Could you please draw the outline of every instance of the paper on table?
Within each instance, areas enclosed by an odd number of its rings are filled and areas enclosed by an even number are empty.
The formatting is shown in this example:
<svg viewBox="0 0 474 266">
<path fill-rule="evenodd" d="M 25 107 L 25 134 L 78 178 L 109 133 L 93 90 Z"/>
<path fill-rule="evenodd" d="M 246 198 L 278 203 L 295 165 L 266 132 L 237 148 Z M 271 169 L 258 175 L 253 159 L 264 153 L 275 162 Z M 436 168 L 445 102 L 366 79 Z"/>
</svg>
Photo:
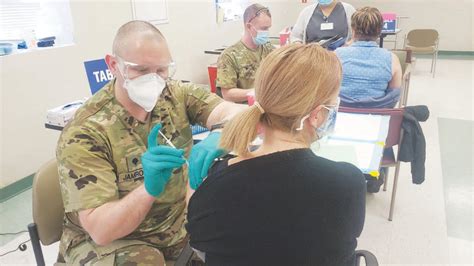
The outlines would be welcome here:
<svg viewBox="0 0 474 266">
<path fill-rule="evenodd" d="M 346 139 L 366 141 L 380 141 L 379 139 L 380 129 L 383 117 L 384 116 L 378 115 L 356 114 L 346 113 L 342 113 L 342 112 L 337 114 L 335 129 L 334 133 L 331 135 L 331 139 Z"/>
</svg>

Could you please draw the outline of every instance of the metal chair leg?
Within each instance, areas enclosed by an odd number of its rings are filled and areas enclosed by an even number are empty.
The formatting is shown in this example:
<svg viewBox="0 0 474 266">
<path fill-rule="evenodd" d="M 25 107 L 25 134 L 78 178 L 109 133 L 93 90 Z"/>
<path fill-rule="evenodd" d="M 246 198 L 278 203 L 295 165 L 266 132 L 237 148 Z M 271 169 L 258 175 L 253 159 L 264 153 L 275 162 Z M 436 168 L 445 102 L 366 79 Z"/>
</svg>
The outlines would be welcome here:
<svg viewBox="0 0 474 266">
<path fill-rule="evenodd" d="M 385 172 L 385 178 L 383 187 L 383 191 L 387 191 L 388 182 L 389 168 L 389 167 L 384 168 L 386 169 Z"/>
<path fill-rule="evenodd" d="M 407 101 L 409 90 L 410 83 L 410 79 L 411 73 L 407 80 L 405 84 L 405 93 L 403 101 L 403 105 L 405 106 L 407 105 Z"/>
<path fill-rule="evenodd" d="M 432 70 L 433 74 L 433 78 L 435 77 L 436 69 L 437 62 L 438 56 L 438 51 L 436 51 L 433 56 L 434 63 L 433 68 L 433 72 Z"/>
<path fill-rule="evenodd" d="M 431 73 L 433 73 L 434 64 L 435 54 L 433 51 L 432 62 L 430 72 Z"/>
<path fill-rule="evenodd" d="M 32 223 L 28 225 L 28 230 L 30 237 L 37 265 L 40 266 L 44 266 L 45 262 L 39 238 L 37 227 L 35 223 Z"/>
<path fill-rule="evenodd" d="M 392 222 L 394 209 L 397 189 L 398 179 L 400 167 L 400 163 L 398 160 L 396 167 L 394 176 L 394 180 L 392 192 L 390 207 L 389 216 L 388 220 Z"/>
</svg>

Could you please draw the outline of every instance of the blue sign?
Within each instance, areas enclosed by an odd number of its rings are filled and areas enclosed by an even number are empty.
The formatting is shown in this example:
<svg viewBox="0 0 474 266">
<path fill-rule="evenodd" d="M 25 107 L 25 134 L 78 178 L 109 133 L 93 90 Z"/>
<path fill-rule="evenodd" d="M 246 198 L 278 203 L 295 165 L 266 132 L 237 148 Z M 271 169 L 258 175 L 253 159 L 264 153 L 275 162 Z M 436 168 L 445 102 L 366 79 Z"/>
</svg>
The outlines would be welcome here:
<svg viewBox="0 0 474 266">
<path fill-rule="evenodd" d="M 97 59 L 99 60 L 85 61 L 84 64 L 89 83 L 92 95 L 99 90 L 107 83 L 114 78 L 113 74 L 110 71 L 104 59 Z"/>
<path fill-rule="evenodd" d="M 382 32 L 395 32 L 396 28 L 396 20 L 385 20 L 383 26 Z"/>
</svg>

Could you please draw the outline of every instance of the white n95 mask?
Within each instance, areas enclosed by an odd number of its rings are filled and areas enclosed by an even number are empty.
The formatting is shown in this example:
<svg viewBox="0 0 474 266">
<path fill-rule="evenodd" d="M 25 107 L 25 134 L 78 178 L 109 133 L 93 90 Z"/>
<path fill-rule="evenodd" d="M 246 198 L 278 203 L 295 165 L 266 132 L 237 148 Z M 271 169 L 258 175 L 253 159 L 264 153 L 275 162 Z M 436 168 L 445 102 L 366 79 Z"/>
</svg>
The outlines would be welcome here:
<svg viewBox="0 0 474 266">
<path fill-rule="evenodd" d="M 166 81 L 157 74 L 155 73 L 151 73 L 144 75 L 140 76 L 132 80 L 127 78 L 125 79 L 124 86 L 131 100 L 143 108 L 147 112 L 151 112 L 155 106 L 157 102 L 159 97 L 164 89 L 166 85 Z"/>
</svg>

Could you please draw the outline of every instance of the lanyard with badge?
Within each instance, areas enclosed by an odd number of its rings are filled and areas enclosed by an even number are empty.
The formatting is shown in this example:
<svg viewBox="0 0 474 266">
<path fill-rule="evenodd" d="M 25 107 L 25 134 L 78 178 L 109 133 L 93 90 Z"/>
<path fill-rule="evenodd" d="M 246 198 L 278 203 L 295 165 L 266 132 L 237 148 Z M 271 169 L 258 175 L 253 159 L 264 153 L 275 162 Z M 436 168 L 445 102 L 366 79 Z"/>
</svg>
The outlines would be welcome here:
<svg viewBox="0 0 474 266">
<path fill-rule="evenodd" d="M 334 23 L 330 22 L 328 22 L 328 17 L 324 15 L 323 14 L 323 18 L 325 22 L 323 23 L 321 23 L 321 27 L 320 30 L 322 31 L 329 30 L 333 30 L 334 28 Z"/>
</svg>

